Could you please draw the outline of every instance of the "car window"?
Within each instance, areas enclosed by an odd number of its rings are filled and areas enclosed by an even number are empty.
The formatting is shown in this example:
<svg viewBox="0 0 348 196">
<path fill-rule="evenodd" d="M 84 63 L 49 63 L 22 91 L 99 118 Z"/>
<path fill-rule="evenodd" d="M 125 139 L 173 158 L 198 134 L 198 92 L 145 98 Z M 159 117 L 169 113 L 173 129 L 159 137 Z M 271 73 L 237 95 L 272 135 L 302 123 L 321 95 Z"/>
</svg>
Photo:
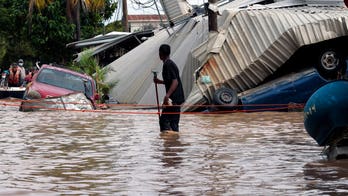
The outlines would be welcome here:
<svg viewBox="0 0 348 196">
<path fill-rule="evenodd" d="M 92 96 L 92 83 L 91 81 L 79 76 L 67 72 L 59 71 L 61 70 L 46 69 L 42 69 L 37 78 L 37 81 L 43 83 L 74 91 L 83 92 L 85 92 L 87 96 Z"/>
</svg>

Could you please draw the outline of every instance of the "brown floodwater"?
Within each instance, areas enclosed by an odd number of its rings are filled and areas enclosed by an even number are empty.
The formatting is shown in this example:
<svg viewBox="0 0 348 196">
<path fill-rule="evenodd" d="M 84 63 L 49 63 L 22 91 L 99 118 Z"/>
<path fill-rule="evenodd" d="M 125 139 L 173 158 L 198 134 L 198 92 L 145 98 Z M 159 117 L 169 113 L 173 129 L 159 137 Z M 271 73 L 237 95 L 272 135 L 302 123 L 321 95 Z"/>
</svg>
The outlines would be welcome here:
<svg viewBox="0 0 348 196">
<path fill-rule="evenodd" d="M 17 111 L 17 107 L 0 105 L 1 122 L 0 141 L 0 195 L 348 195 L 348 160 L 328 161 L 321 154 L 322 150 L 306 132 L 303 123 L 303 116 L 301 112 L 289 112 L 237 113 L 208 115 L 206 114 L 182 115 L 180 134 L 159 135 L 158 116 L 154 114 L 132 114 L 145 111 L 137 110 L 117 113 L 67 112 L 50 111 L 25 113 Z"/>
</svg>

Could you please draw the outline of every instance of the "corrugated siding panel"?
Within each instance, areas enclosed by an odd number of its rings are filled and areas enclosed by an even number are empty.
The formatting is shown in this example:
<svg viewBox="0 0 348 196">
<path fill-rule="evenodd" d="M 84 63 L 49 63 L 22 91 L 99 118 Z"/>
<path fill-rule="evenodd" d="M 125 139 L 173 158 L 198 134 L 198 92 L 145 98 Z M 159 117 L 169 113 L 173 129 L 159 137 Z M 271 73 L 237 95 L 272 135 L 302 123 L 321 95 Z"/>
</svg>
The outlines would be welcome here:
<svg viewBox="0 0 348 196">
<path fill-rule="evenodd" d="M 335 5 L 333 4 L 339 5 L 343 5 L 343 0 L 305 0 L 306 3 L 311 4 L 328 4 Z"/>
<path fill-rule="evenodd" d="M 161 0 L 161 3 L 164 10 L 167 16 L 169 21 L 175 22 L 184 18 L 189 14 L 192 9 L 189 4 L 185 1 L 179 0 Z"/>
<path fill-rule="evenodd" d="M 206 19 L 199 16 L 195 18 L 169 29 L 171 34 L 169 35 L 165 29 L 157 33 L 146 41 L 121 57 L 109 65 L 110 68 L 115 71 L 109 72 L 106 76 L 106 82 L 117 82 L 117 85 L 112 88 L 110 95 L 121 103 L 155 104 L 156 104 L 155 93 L 152 70 L 157 70 L 159 78 L 163 78 L 161 72 L 163 62 L 160 61 L 158 54 L 158 49 L 161 44 L 165 43 L 170 45 L 172 50 L 171 57 L 178 67 L 180 71 L 183 85 L 184 85 L 185 95 L 189 95 L 195 81 L 194 74 L 197 69 L 202 65 L 201 62 L 189 55 L 191 51 L 202 43 L 207 41 L 208 37 L 208 31 L 206 31 L 208 24 Z M 158 91 L 160 103 L 166 93 L 163 85 L 159 85 Z M 195 97 L 203 96 L 201 94 Z"/>
<path fill-rule="evenodd" d="M 323 8 L 307 7 L 303 9 L 298 8 L 288 9 L 243 10 L 241 10 L 236 15 L 235 11 L 227 11 L 223 13 L 235 15 L 227 25 L 220 28 L 220 34 L 225 34 L 225 39 L 216 54 L 216 48 L 214 48 L 214 52 L 209 55 L 205 54 L 193 53 L 201 56 L 194 56 L 198 59 L 202 59 L 202 56 L 209 56 L 209 58 L 203 66 L 199 73 L 202 76 L 209 75 L 213 83 L 197 83 L 199 88 L 205 96 L 211 99 L 214 91 L 224 85 L 241 92 L 256 86 L 280 67 L 296 50 L 302 46 L 346 35 L 348 35 L 347 25 L 348 13 L 347 9 L 335 8 Z M 222 42 L 219 38 L 209 40 L 215 42 Z M 198 48 L 197 51 L 203 51 L 203 49 Z M 229 16 L 223 16 L 224 20 Z"/>
<path fill-rule="evenodd" d="M 264 7 L 272 8 L 299 5 L 321 5 L 340 6 L 344 5 L 344 4 L 343 0 L 275 0 L 274 3 L 269 4 L 265 5 L 261 5 L 258 3 L 262 3 L 266 0 L 235 0 L 230 3 L 224 6 L 224 8 L 229 8 L 227 7 L 234 8 L 246 8 L 244 7 L 255 5 L 261 8 Z"/>
</svg>

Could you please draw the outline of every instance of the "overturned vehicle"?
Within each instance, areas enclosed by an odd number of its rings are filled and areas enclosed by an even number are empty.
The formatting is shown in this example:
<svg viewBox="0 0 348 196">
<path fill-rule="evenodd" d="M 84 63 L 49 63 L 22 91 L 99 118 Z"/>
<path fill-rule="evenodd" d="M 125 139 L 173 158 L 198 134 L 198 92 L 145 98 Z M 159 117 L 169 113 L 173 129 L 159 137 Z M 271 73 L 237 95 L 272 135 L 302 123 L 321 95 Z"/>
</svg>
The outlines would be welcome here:
<svg viewBox="0 0 348 196">
<path fill-rule="evenodd" d="M 219 109 L 234 109 L 230 107 L 236 105 L 270 104 L 269 108 L 274 108 L 271 104 L 283 104 L 282 109 L 288 104 L 304 104 L 312 93 L 322 85 L 332 80 L 344 77 L 346 70 L 346 64 L 348 37 L 348 28 L 347 24 L 348 14 L 347 9 L 339 6 L 319 6 L 301 5 L 286 7 L 279 7 L 271 4 L 267 6 L 254 6 L 249 8 L 236 10 L 225 10 L 220 19 L 220 27 L 219 32 L 204 43 L 193 52 L 193 56 L 203 64 L 195 72 L 195 82 L 194 89 L 188 97 L 186 110 L 197 110 L 194 106 L 208 103 L 210 105 L 220 105 Z M 305 77 L 307 70 L 312 68 L 316 71 L 318 79 L 309 80 L 300 84 L 292 78 L 295 72 Z M 264 90 L 253 89 L 262 85 Z M 247 110 L 252 107 L 242 107 Z M 279 82 L 282 77 L 283 83 Z"/>
</svg>

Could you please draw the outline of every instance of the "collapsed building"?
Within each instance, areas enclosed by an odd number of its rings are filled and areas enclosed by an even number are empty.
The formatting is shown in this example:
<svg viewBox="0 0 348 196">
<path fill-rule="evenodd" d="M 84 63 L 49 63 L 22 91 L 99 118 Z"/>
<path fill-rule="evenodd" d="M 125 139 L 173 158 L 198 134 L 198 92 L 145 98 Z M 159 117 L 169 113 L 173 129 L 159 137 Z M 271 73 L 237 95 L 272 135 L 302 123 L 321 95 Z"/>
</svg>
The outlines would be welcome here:
<svg viewBox="0 0 348 196">
<path fill-rule="evenodd" d="M 257 86 L 276 74 L 292 60 L 294 67 L 298 67 L 311 65 L 315 66 L 322 53 L 329 49 L 339 51 L 341 56 L 345 56 L 343 47 L 347 45 L 348 25 L 348 10 L 344 5 L 344 1 L 284 0 L 280 1 L 240 0 L 220 2 L 217 6 L 220 14 L 217 21 L 218 27 L 217 31 L 208 32 L 208 16 L 204 14 L 195 14 L 193 9 L 180 9 L 179 3 L 176 7 L 183 17 L 167 15 L 167 19 L 178 18 L 171 27 L 167 27 L 157 32 L 149 39 L 108 65 L 111 70 L 106 77 L 106 82 L 115 83 L 109 94 L 121 103 L 155 105 L 156 101 L 153 80 L 153 71 L 162 71 L 162 64 L 158 56 L 158 47 L 164 43 L 169 44 L 172 48 L 171 58 L 179 67 L 186 98 L 184 111 L 196 110 L 198 105 L 214 103 L 214 94 L 219 88 L 226 87 L 234 90 L 239 93 Z M 160 99 L 163 99 L 164 93 L 164 87 L 159 89 Z M 164 9 L 174 9 L 176 5 L 170 5 Z M 163 2 L 161 6 L 167 6 Z M 215 6 L 205 6 L 210 8 Z"/>
</svg>

